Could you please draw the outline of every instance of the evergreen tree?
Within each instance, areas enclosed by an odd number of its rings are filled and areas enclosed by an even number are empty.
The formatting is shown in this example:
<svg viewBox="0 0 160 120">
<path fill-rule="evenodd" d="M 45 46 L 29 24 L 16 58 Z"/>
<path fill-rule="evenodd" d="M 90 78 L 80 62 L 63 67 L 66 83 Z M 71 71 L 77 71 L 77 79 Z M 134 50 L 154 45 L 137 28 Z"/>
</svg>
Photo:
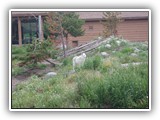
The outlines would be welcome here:
<svg viewBox="0 0 160 120">
<path fill-rule="evenodd" d="M 84 34 L 84 30 L 82 30 L 82 26 L 84 23 L 84 21 L 80 19 L 79 20 L 79 15 L 75 14 L 75 12 L 50 12 L 46 18 L 45 21 L 45 27 L 47 32 L 47 29 L 49 33 L 48 36 L 50 36 L 52 34 L 55 38 L 58 37 L 62 38 L 61 39 L 62 45 L 63 45 L 64 57 L 66 57 L 65 48 L 65 42 L 66 44 L 68 48 L 68 37 L 69 33 L 70 35 L 75 37 L 80 36 L 82 36 Z M 65 36 L 66 40 L 66 42 L 64 39 Z"/>
<path fill-rule="evenodd" d="M 103 13 L 105 21 L 103 23 L 104 27 L 104 31 L 103 32 L 105 37 L 110 37 L 108 36 L 114 35 L 115 36 L 117 31 L 116 28 L 117 28 L 117 24 L 121 21 L 121 19 L 119 15 L 122 13 L 118 12 L 108 12 L 110 11 L 106 12 Z"/>
<path fill-rule="evenodd" d="M 84 34 L 84 30 L 82 28 L 83 23 L 84 25 L 84 20 L 79 19 L 79 15 L 75 14 L 75 12 L 69 12 L 65 14 L 64 13 L 63 19 L 62 26 L 64 29 L 63 33 L 64 31 L 64 35 L 66 38 L 66 43 L 68 47 L 68 36 L 69 34 L 74 37 L 81 36 Z"/>
</svg>

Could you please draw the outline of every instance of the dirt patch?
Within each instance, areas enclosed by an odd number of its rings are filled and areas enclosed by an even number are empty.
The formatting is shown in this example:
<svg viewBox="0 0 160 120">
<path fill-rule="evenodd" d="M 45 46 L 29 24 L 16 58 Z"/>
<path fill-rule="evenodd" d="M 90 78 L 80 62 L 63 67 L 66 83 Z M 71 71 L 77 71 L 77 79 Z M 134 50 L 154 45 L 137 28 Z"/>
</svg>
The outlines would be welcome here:
<svg viewBox="0 0 160 120">
<path fill-rule="evenodd" d="M 41 77 L 47 73 L 53 71 L 52 67 L 48 66 L 47 68 L 43 69 L 33 68 L 35 69 L 29 69 L 25 71 L 25 72 L 20 75 L 14 76 L 12 76 L 12 91 L 15 90 L 16 86 L 16 85 L 29 79 L 32 75 L 36 75 L 40 77 Z"/>
</svg>

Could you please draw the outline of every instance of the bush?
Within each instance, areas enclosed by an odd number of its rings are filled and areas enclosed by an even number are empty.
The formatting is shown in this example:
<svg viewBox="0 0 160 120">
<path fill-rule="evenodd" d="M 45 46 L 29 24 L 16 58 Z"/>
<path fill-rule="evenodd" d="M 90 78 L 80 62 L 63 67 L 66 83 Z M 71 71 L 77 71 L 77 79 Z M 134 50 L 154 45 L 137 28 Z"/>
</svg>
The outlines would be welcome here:
<svg viewBox="0 0 160 120">
<path fill-rule="evenodd" d="M 12 107 L 15 108 L 80 108 L 106 108 L 107 106 L 111 106 L 108 108 L 114 108 L 118 109 L 127 108 L 125 109 L 134 108 L 142 109 L 148 108 L 149 101 L 148 100 L 148 90 L 149 92 L 148 83 L 148 64 L 142 64 L 138 66 L 130 66 L 127 68 L 114 68 L 113 73 L 105 72 L 102 73 L 98 71 L 94 70 L 82 70 L 65 78 L 60 74 L 53 78 L 48 79 L 47 81 L 40 78 L 36 76 L 32 76 L 28 81 L 18 85 L 16 89 L 12 94 Z"/>
<path fill-rule="evenodd" d="M 12 46 L 12 54 L 22 54 L 26 53 L 26 45 L 22 45 L 24 46 L 19 47 L 21 46 Z"/>
<path fill-rule="evenodd" d="M 139 57 L 129 56 L 124 56 L 124 57 L 120 59 L 120 61 L 122 64 L 127 63 L 138 62 L 142 62 L 142 61 Z"/>
<path fill-rule="evenodd" d="M 54 57 L 56 53 L 54 47 L 53 48 L 53 43 L 51 41 L 47 40 L 40 41 L 36 39 L 37 40 L 33 40 L 31 45 L 30 43 L 27 47 L 27 53 L 26 58 L 21 64 L 21 66 L 31 64 L 37 64 L 37 63 L 46 59 L 49 57 Z"/>
<path fill-rule="evenodd" d="M 93 57 L 91 57 L 87 59 L 86 60 L 83 67 L 85 69 L 91 69 L 95 70 L 98 69 L 99 65 L 100 67 L 101 61 L 101 57 L 97 55 Z"/>
<path fill-rule="evenodd" d="M 21 67 L 12 67 L 12 76 L 14 76 L 24 73 L 25 69 Z"/>
<path fill-rule="evenodd" d="M 122 49 L 121 52 L 125 54 L 128 54 L 134 52 L 133 48 L 129 47 L 126 47 Z"/>
<path fill-rule="evenodd" d="M 95 70 L 99 67 L 101 63 L 101 59 L 100 56 L 95 56 L 93 60 L 93 69 Z"/>
<path fill-rule="evenodd" d="M 97 50 L 100 52 L 104 52 L 106 49 L 105 45 L 100 45 L 102 46 L 99 46 Z"/>
<path fill-rule="evenodd" d="M 21 46 L 12 46 L 12 60 L 16 60 L 14 59 L 21 60 L 25 60 L 27 55 L 26 56 L 27 52 L 27 45 L 22 45 L 24 46 L 19 47 Z"/>
<path fill-rule="evenodd" d="M 111 67 L 112 67 L 113 62 L 112 64 L 111 60 L 106 60 L 104 61 L 103 61 L 101 69 L 102 71 L 106 71 Z"/>
<path fill-rule="evenodd" d="M 111 75 L 113 76 L 107 76 L 107 81 L 109 81 L 110 82 L 106 84 L 108 87 L 108 98 L 109 102 L 113 108 L 148 108 L 148 90 L 149 92 L 148 83 L 148 66 L 147 64 L 143 64 L 135 67 L 131 66 L 129 68 L 123 69 L 121 68 L 114 72 L 115 73 Z M 141 103 L 138 102 L 142 101 L 141 102 Z"/>
<path fill-rule="evenodd" d="M 88 105 L 85 103 L 89 103 L 89 106 L 92 108 L 99 108 L 103 106 L 105 104 L 106 100 L 106 91 L 107 91 L 104 86 L 104 80 L 103 76 L 100 72 L 96 71 L 84 71 L 80 72 L 77 79 L 78 79 L 78 94 L 80 98 L 79 97 L 80 102 L 79 100 L 80 107 L 84 108 L 88 108 Z"/>
<path fill-rule="evenodd" d="M 72 83 L 67 83 L 67 81 L 63 81 L 62 78 L 62 76 L 58 76 L 53 78 L 48 79 L 47 81 L 40 78 L 36 76 L 32 76 L 27 82 L 22 83 L 17 86 L 15 91 L 12 92 L 12 108 L 67 108 L 71 105 L 74 105 L 74 101 L 76 98 L 76 87 L 74 87 L 74 82 Z M 66 84 L 70 84 L 68 85 L 66 87 Z"/>
<path fill-rule="evenodd" d="M 72 65 L 72 59 L 68 57 L 66 58 L 64 58 L 62 62 L 64 66 L 71 65 Z"/>
</svg>

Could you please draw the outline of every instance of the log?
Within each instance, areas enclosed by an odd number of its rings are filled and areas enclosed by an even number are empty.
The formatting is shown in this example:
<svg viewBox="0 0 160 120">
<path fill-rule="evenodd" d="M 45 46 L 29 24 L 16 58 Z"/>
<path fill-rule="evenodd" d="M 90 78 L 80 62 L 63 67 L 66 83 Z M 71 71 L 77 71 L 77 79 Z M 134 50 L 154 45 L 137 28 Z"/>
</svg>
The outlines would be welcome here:
<svg viewBox="0 0 160 120">
<path fill-rule="evenodd" d="M 63 64 L 57 61 L 54 61 L 54 60 L 50 58 L 51 59 L 45 59 L 45 61 L 50 63 L 51 64 L 55 67 L 57 65 L 61 66 Z"/>
</svg>

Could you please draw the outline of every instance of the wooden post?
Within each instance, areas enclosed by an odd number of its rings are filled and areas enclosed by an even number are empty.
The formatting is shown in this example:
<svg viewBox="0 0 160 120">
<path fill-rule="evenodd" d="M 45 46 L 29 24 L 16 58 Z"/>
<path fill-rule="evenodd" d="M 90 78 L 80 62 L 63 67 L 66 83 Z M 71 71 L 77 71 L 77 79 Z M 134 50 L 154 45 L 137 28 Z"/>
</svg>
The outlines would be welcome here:
<svg viewBox="0 0 160 120">
<path fill-rule="evenodd" d="M 43 36 L 42 27 L 42 18 L 40 14 L 38 17 L 39 30 L 39 39 L 42 40 L 43 40 Z"/>
<path fill-rule="evenodd" d="M 44 38 L 43 25 L 43 18 L 41 16 L 41 37 L 42 41 Z"/>
<path fill-rule="evenodd" d="M 22 46 L 22 34 L 21 25 L 21 21 L 19 17 L 18 18 L 18 36 L 19 42 L 19 46 Z"/>
</svg>

